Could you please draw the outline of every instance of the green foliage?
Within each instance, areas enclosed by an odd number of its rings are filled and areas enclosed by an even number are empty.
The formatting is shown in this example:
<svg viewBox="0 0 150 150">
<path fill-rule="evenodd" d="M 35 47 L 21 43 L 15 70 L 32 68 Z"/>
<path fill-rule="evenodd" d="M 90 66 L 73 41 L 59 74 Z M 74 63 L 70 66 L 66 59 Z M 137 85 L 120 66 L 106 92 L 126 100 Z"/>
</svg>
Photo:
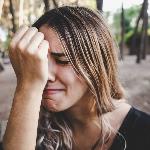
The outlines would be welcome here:
<svg viewBox="0 0 150 150">
<path fill-rule="evenodd" d="M 4 52 L 8 52 L 8 49 L 11 38 L 8 33 L 6 41 L 3 43 L 3 49 L 6 51 Z"/>
<path fill-rule="evenodd" d="M 150 35 L 150 26 L 148 30 L 148 35 Z"/>
<path fill-rule="evenodd" d="M 94 9 L 97 8 L 96 3 L 96 1 L 94 0 L 88 0 L 89 2 L 90 7 Z"/>
<path fill-rule="evenodd" d="M 96 4 L 96 0 L 81 0 L 84 1 L 85 8 L 86 7 L 88 7 L 92 9 L 96 9 L 97 8 Z"/>
<path fill-rule="evenodd" d="M 125 22 L 127 22 L 127 23 L 129 27 L 129 28 L 133 29 L 135 27 L 135 23 L 139 15 L 141 9 L 141 5 L 137 5 L 133 6 L 125 10 Z"/>
<path fill-rule="evenodd" d="M 128 39 L 129 38 L 130 38 L 134 31 L 135 25 L 136 25 L 136 21 L 139 15 L 141 7 L 141 5 L 135 5 L 129 8 L 125 9 L 124 10 L 124 14 L 125 30 L 125 43 Z M 121 27 L 121 8 L 119 9 L 114 13 L 113 18 L 112 27 L 116 38 L 119 43 L 120 41 L 120 37 L 121 39 L 120 35 Z M 108 14 L 110 13 L 106 13 L 107 14 L 106 16 L 110 15 Z"/>
<path fill-rule="evenodd" d="M 125 37 L 124 40 L 126 44 L 130 38 L 131 40 L 131 38 L 133 35 L 134 31 L 132 30 L 131 30 L 125 34 Z"/>
</svg>

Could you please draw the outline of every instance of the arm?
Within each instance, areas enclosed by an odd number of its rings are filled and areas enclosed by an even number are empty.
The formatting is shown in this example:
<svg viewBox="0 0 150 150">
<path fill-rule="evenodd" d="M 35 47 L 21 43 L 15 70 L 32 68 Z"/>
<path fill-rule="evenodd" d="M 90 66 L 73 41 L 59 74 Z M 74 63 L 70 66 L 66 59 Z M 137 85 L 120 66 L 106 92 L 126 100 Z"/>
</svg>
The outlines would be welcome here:
<svg viewBox="0 0 150 150">
<path fill-rule="evenodd" d="M 44 40 L 44 36 L 42 33 L 38 32 L 36 28 L 22 27 L 15 35 L 10 45 L 10 49 L 9 53 L 11 62 L 15 72 L 17 79 L 17 85 L 10 114 L 4 137 L 3 146 L 5 150 L 35 150 L 36 142 L 37 130 L 39 114 L 42 97 L 43 90 L 47 81 L 48 77 L 48 61 L 47 57 L 48 49 L 48 42 Z"/>
<path fill-rule="evenodd" d="M 19 92 L 18 89 L 15 93 L 15 94 L 11 111 L 4 138 L 4 150 L 13 150 L 11 149 L 20 150 L 34 150 L 35 148 L 36 142 L 37 130 L 39 114 L 41 97 L 41 91 L 37 89 L 38 90 L 34 89 L 36 91 L 32 91 L 30 88 L 26 87 L 25 92 L 20 90 Z"/>
</svg>

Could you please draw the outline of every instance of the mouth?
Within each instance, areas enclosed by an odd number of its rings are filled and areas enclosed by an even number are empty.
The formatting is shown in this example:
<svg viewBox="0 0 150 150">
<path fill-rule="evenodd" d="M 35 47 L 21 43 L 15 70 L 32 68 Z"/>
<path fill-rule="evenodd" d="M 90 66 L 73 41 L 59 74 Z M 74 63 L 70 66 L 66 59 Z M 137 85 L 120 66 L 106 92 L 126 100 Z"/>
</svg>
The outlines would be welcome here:
<svg viewBox="0 0 150 150">
<path fill-rule="evenodd" d="M 46 95 L 50 95 L 59 93 L 65 91 L 64 89 L 44 89 L 43 94 Z"/>
</svg>

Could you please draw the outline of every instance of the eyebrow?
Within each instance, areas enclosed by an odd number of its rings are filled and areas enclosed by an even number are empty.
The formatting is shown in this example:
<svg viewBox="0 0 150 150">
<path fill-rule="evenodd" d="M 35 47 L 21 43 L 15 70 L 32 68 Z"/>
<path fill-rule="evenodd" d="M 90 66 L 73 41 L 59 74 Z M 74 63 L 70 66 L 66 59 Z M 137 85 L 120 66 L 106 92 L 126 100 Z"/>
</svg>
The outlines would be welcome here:
<svg viewBox="0 0 150 150">
<path fill-rule="evenodd" d="M 62 53 L 50 52 L 52 56 L 59 57 L 66 56 L 64 55 L 66 54 Z"/>
</svg>

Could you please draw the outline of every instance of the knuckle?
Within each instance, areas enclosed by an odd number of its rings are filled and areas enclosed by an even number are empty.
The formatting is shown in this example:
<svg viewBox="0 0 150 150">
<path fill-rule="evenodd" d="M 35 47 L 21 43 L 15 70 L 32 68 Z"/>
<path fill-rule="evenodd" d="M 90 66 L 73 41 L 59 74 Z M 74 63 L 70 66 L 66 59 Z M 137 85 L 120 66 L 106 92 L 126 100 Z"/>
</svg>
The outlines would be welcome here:
<svg viewBox="0 0 150 150">
<path fill-rule="evenodd" d="M 30 51 L 28 47 L 24 52 L 23 50 L 23 55 L 27 57 L 31 57 L 34 58 L 35 56 L 33 55 L 35 55 L 31 50 Z"/>
<path fill-rule="evenodd" d="M 43 43 L 47 46 L 49 46 L 49 42 L 47 40 L 43 40 Z"/>
<path fill-rule="evenodd" d="M 27 47 L 25 52 L 31 54 L 32 53 L 32 49 L 31 46 L 29 46 Z"/>
<path fill-rule="evenodd" d="M 40 32 L 38 32 L 37 35 L 41 37 L 43 40 L 44 38 L 44 34 Z"/>
<path fill-rule="evenodd" d="M 24 45 L 23 41 L 20 41 L 17 46 L 18 49 L 20 50 L 24 50 Z"/>
<path fill-rule="evenodd" d="M 41 55 L 39 55 L 38 53 L 33 55 L 34 59 L 38 61 L 38 62 L 42 62 L 42 58 Z"/>
<path fill-rule="evenodd" d="M 48 41 L 47 40 L 43 40 L 44 43 L 47 44 L 48 44 Z"/>
<path fill-rule="evenodd" d="M 39 30 L 35 27 L 31 27 L 30 30 L 37 32 Z"/>
<path fill-rule="evenodd" d="M 42 55 L 39 51 L 37 54 L 37 58 L 40 60 L 38 61 L 42 61 L 44 59 L 43 54 Z"/>
<path fill-rule="evenodd" d="M 25 52 L 30 55 L 33 55 L 35 53 L 34 50 L 33 46 L 32 45 L 28 45 L 26 48 Z"/>
</svg>

